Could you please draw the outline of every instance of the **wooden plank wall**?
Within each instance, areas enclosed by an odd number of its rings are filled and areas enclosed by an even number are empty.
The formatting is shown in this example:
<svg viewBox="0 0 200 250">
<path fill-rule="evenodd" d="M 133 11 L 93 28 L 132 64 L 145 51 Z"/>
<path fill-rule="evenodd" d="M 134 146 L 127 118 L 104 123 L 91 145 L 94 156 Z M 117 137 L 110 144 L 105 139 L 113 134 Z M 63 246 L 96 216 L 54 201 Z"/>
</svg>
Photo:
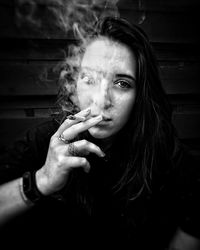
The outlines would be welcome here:
<svg viewBox="0 0 200 250">
<path fill-rule="evenodd" d="M 70 37 L 64 35 L 61 31 L 51 27 L 41 31 L 39 26 L 35 29 L 28 27 L 18 26 L 16 14 L 16 3 L 24 1 L 1 0 L 0 5 L 0 86 L 0 135 L 1 139 L 0 146 L 1 150 L 14 138 L 25 129 L 49 118 L 53 112 L 57 112 L 57 106 L 56 101 L 58 72 L 55 71 L 55 67 L 59 61 L 64 58 L 67 46 L 70 41 Z M 200 75 L 199 71 L 200 67 L 199 31 L 198 18 L 200 9 L 198 0 L 120 0 L 118 3 L 119 12 L 121 16 L 126 18 L 131 22 L 135 22 L 141 26 L 147 33 L 156 52 L 160 66 L 164 89 L 169 97 L 174 109 L 173 120 L 175 126 L 181 139 L 190 145 L 194 151 L 199 154 L 200 149 Z M 26 1 L 21 11 L 27 13 L 29 6 Z M 47 7 L 49 1 L 41 1 L 43 10 Z"/>
</svg>

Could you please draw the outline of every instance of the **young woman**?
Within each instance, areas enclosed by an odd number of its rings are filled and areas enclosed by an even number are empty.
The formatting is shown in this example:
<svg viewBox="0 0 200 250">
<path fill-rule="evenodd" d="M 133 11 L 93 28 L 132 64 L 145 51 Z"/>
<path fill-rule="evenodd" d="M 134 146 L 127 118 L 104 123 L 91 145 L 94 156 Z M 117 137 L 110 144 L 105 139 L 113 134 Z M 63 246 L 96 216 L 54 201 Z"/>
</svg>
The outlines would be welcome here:
<svg viewBox="0 0 200 250">
<path fill-rule="evenodd" d="M 24 138 L 16 142 L 14 147 L 2 161 L 0 199 L 1 203 L 0 216 L 3 232 L 7 232 L 22 235 L 31 240 L 32 236 L 36 244 L 41 240 L 46 245 L 56 242 L 72 243 L 74 247 L 78 246 L 95 248 L 94 244 L 110 244 L 114 247 L 122 243 L 126 250 L 129 246 L 134 249 L 198 249 L 199 239 L 199 218 L 197 206 L 199 191 L 199 172 L 197 164 L 189 155 L 185 148 L 180 144 L 171 121 L 171 115 L 172 111 L 162 87 L 155 57 L 146 34 L 138 27 L 130 24 L 123 19 L 107 17 L 99 21 L 94 32 L 84 39 L 76 53 L 66 60 L 65 69 L 61 75 L 61 90 L 59 98 L 63 112 L 62 120 L 54 119 L 28 131 Z"/>
</svg>

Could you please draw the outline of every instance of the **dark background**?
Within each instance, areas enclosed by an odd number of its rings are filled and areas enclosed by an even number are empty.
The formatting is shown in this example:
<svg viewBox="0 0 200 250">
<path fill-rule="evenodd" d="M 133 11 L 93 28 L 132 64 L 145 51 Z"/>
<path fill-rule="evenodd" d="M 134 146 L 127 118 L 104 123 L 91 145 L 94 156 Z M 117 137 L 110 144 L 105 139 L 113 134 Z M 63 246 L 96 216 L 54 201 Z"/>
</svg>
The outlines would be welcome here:
<svg viewBox="0 0 200 250">
<path fill-rule="evenodd" d="M 61 29 L 54 24 L 54 18 L 48 15 L 48 1 L 37 1 L 40 3 L 36 13 L 36 20 L 43 17 L 43 25 L 39 23 L 26 24 L 22 17 L 28 17 L 35 7 L 29 3 L 33 1 L 13 0 L 0 0 L 0 139 L 0 150 L 2 151 L 6 145 L 27 128 L 48 119 L 53 113 L 57 111 L 56 97 L 58 85 L 57 81 L 58 75 L 56 68 L 57 63 L 65 57 L 64 51 L 73 38 L 63 33 Z M 194 153 L 200 155 L 200 74 L 199 21 L 200 11 L 199 0 L 120 0 L 117 5 L 119 9 L 120 16 L 127 18 L 130 22 L 134 22 L 140 25 L 147 33 L 156 52 L 161 69 L 161 73 L 164 88 L 173 106 L 174 111 L 173 118 L 173 122 L 178 132 L 179 137 L 191 147 Z"/>
</svg>

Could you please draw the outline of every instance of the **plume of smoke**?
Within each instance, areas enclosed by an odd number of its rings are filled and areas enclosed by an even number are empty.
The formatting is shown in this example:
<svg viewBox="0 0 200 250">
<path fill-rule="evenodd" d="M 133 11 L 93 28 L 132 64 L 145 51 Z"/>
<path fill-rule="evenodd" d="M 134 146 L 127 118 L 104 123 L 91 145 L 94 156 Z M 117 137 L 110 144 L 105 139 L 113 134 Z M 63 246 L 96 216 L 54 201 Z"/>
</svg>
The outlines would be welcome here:
<svg viewBox="0 0 200 250">
<path fill-rule="evenodd" d="M 56 35 L 56 30 L 57 33 L 62 31 L 63 36 L 67 35 L 71 33 L 74 25 L 79 26 L 80 31 L 83 35 L 87 33 L 92 30 L 94 24 L 100 17 L 105 16 L 119 16 L 117 5 L 118 0 L 15 0 L 15 9 L 16 23 L 18 27 L 28 27 L 47 36 L 52 32 Z"/>
<path fill-rule="evenodd" d="M 82 51 L 80 50 L 82 49 L 80 45 L 72 44 L 68 47 L 68 54 L 64 61 L 63 61 L 56 66 L 55 71 L 59 71 L 60 75 L 58 83 L 59 83 L 58 103 L 61 107 L 63 111 L 74 113 L 78 112 L 79 110 L 78 99 L 76 95 L 76 84 L 78 77 L 79 69 L 81 58 Z"/>
<path fill-rule="evenodd" d="M 59 85 L 58 102 L 64 111 L 70 112 L 74 113 L 78 111 L 78 100 L 76 94 L 76 83 L 78 75 L 81 56 L 83 53 L 83 49 L 89 35 L 94 31 L 97 20 L 106 16 L 112 16 L 116 17 L 119 16 L 117 5 L 118 0 L 15 0 L 16 5 L 15 12 L 17 26 L 22 28 L 25 27 L 30 29 L 38 33 L 44 37 L 44 35 L 49 38 L 52 32 L 53 37 L 62 37 L 76 41 L 78 40 L 80 43 L 73 42 L 69 47 L 67 55 L 64 61 L 58 64 L 54 71 L 60 72 Z"/>
</svg>

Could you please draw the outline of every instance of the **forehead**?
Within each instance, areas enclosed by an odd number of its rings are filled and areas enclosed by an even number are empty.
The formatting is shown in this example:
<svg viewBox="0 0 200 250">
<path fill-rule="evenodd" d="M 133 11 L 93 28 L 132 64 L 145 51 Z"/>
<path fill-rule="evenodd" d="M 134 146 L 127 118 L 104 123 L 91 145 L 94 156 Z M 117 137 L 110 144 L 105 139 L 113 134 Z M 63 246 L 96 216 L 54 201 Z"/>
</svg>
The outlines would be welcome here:
<svg viewBox="0 0 200 250">
<path fill-rule="evenodd" d="M 114 73 L 112 72 L 121 73 L 125 73 L 135 75 L 136 62 L 135 57 L 132 51 L 125 45 L 105 38 L 106 39 L 98 39 L 94 41 L 88 45 L 82 59 L 81 66 L 81 68 L 88 68 L 92 69 L 106 73 Z"/>
</svg>

